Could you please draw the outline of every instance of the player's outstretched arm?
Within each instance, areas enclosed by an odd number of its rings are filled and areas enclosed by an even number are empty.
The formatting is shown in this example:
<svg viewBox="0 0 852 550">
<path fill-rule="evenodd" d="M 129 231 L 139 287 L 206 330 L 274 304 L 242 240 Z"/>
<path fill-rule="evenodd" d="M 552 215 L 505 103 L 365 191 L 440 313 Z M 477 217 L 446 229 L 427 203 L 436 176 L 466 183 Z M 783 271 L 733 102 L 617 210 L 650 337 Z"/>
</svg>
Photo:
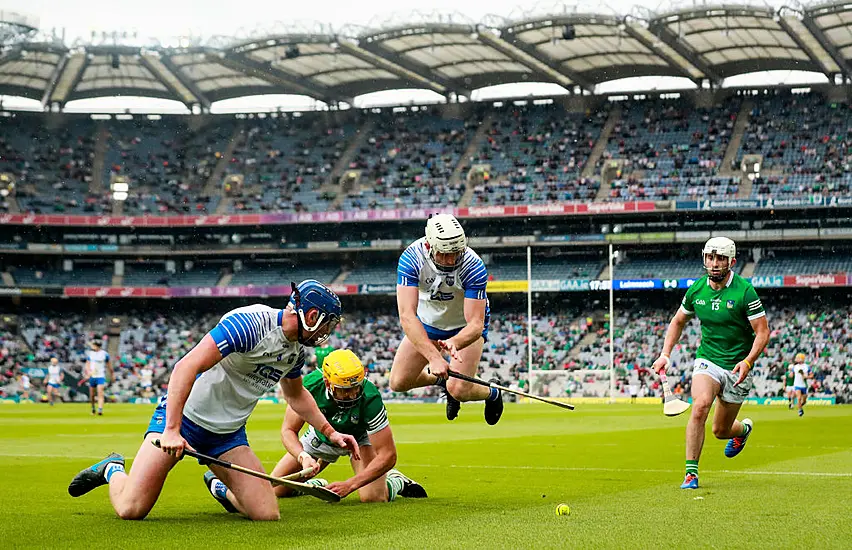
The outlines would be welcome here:
<svg viewBox="0 0 852 550">
<path fill-rule="evenodd" d="M 379 431 L 369 436 L 371 444 L 376 453 L 376 457 L 361 472 L 345 481 L 330 484 L 327 488 L 343 497 L 376 480 L 393 468 L 397 460 L 397 453 L 391 429 L 389 425 Z"/>
<path fill-rule="evenodd" d="M 665 370 L 670 362 L 670 356 L 674 347 L 679 341 L 682 335 L 683 329 L 690 320 L 690 316 L 685 313 L 683 309 L 679 309 L 671 321 L 667 329 L 663 347 L 660 357 L 653 363 L 653 369 L 658 372 Z"/>
<path fill-rule="evenodd" d="M 336 445 L 348 449 L 354 459 L 360 460 L 360 454 L 357 442 L 351 435 L 341 434 L 334 429 L 319 409 L 313 397 L 307 389 L 303 386 L 301 377 L 295 378 L 283 377 L 280 382 L 281 387 L 289 408 L 293 409 L 297 414 Z"/>
<path fill-rule="evenodd" d="M 161 450 L 179 458 L 182 454 L 184 448 L 190 448 L 186 441 L 180 436 L 180 430 L 184 407 L 197 376 L 213 367 L 223 358 L 212 336 L 208 333 L 195 347 L 176 363 L 171 374 L 168 386 L 168 396 L 166 408 L 166 425 L 161 438 Z"/>
</svg>

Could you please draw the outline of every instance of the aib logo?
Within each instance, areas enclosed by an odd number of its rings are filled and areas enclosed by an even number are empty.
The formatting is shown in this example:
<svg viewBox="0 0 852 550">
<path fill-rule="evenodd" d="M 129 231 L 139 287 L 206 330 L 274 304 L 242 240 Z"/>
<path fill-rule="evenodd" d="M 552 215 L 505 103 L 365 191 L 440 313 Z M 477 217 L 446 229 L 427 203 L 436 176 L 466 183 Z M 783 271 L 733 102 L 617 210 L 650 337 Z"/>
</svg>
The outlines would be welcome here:
<svg viewBox="0 0 852 550">
<path fill-rule="evenodd" d="M 255 374 L 261 377 L 271 381 L 275 383 L 279 382 L 284 373 L 280 370 L 276 369 L 269 365 L 258 365 L 252 374 Z"/>
</svg>

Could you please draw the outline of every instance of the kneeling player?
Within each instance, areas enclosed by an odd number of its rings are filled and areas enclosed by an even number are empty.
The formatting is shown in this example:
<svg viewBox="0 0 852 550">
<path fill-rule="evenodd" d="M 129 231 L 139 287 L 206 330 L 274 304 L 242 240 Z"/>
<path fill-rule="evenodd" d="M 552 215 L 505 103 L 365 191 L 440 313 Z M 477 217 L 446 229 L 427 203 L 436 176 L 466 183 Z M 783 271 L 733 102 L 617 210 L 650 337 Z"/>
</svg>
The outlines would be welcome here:
<svg viewBox="0 0 852 550">
<path fill-rule="evenodd" d="M 304 346 L 317 346 L 325 342 L 340 320 L 341 304 L 336 293 L 315 280 L 307 280 L 294 287 L 289 304 L 283 311 L 259 304 L 232 310 L 186 355 L 176 364 L 171 374 L 167 394 L 156 409 L 128 474 L 123 456 L 114 453 L 75 476 L 68 488 L 70 496 L 78 497 L 102 485 L 109 485 L 109 496 L 117 515 L 123 519 L 142 519 L 149 513 L 159 496 L 169 472 L 181 458 L 185 449 L 193 450 L 261 472 L 262 464 L 249 446 L 245 426 L 259 399 L 277 384 L 281 385 L 288 405 L 334 444 L 347 447 L 356 457 L 360 457 L 354 437 L 336 432 L 321 413 L 311 395 L 303 386 L 301 372 L 304 360 Z M 212 464 L 211 468 L 221 481 L 215 496 L 225 505 L 253 520 L 277 520 L 280 514 L 271 483 Z M 151 444 L 160 440 L 160 449 Z"/>
<path fill-rule="evenodd" d="M 428 496 L 423 487 L 394 469 L 397 453 L 386 410 L 376 387 L 365 376 L 364 367 L 356 355 L 348 350 L 337 350 L 327 355 L 321 369 L 317 369 L 304 378 L 304 384 L 316 401 L 321 411 L 339 433 L 352 435 L 357 439 L 361 453 L 361 461 L 350 460 L 354 474 L 349 480 L 333 483 L 327 487 L 344 498 L 357 489 L 361 502 L 392 502 L 396 496 L 422 498 Z M 297 435 L 306 421 L 289 406 L 282 427 L 282 440 L 288 452 L 274 468 L 272 475 L 282 477 L 310 467 L 317 473 L 340 457 L 350 455 L 348 450 L 331 444 L 328 439 L 311 426 L 301 438 Z M 297 496 L 286 487 L 276 486 L 274 490 L 277 497 Z M 316 478 L 308 482 L 323 486 L 328 482 Z M 207 473 L 208 487 L 215 483 Z"/>
</svg>

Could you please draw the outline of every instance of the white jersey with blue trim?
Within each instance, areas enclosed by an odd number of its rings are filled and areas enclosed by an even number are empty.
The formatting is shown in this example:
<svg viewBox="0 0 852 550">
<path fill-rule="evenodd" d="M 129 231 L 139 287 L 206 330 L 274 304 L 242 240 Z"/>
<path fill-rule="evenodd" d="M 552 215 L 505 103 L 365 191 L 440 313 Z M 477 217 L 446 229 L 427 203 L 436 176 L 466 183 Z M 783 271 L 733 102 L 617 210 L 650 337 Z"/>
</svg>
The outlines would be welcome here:
<svg viewBox="0 0 852 550">
<path fill-rule="evenodd" d="M 88 351 L 87 356 L 89 363 L 89 376 L 93 378 L 106 378 L 106 364 L 109 360 L 109 355 L 105 350 L 101 349 L 99 350 L 92 350 Z"/>
<path fill-rule="evenodd" d="M 52 365 L 52 364 L 48 366 L 48 376 L 47 383 L 56 385 L 60 384 L 61 367 L 57 364 L 58 365 Z"/>
<path fill-rule="evenodd" d="M 453 330 L 463 327 L 467 324 L 464 314 L 464 298 L 479 299 L 487 299 L 486 290 L 488 275 L 483 261 L 472 249 L 467 248 L 459 267 L 450 272 L 437 271 L 429 260 L 425 236 L 411 244 L 402 254 L 399 261 L 397 285 L 414 286 L 419 288 L 418 317 L 424 325 L 441 330 Z"/>
<path fill-rule="evenodd" d="M 794 387 L 807 387 L 807 378 L 811 372 L 811 368 L 808 364 L 804 363 L 797 363 L 793 365 L 794 373 Z"/>
<path fill-rule="evenodd" d="M 184 408 L 184 415 L 193 422 L 212 432 L 221 434 L 230 433 L 239 429 L 245 424 L 260 398 L 274 387 L 282 377 L 300 378 L 305 356 L 304 347 L 297 342 L 291 342 L 284 335 L 281 324 L 284 311 L 259 304 L 234 309 L 222 317 L 218 325 L 209 332 L 223 357 L 214 367 L 203 373 L 197 378 Z"/>
</svg>

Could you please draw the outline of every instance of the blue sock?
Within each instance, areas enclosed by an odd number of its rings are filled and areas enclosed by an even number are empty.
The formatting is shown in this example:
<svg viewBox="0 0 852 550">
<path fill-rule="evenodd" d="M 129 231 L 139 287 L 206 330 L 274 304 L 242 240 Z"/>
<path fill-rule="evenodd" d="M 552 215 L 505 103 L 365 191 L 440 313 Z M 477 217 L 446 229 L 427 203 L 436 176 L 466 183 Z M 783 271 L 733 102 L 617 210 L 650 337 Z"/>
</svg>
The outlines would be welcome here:
<svg viewBox="0 0 852 550">
<path fill-rule="evenodd" d="M 125 471 L 124 467 L 119 463 L 112 463 L 108 464 L 105 470 L 104 477 L 107 483 L 109 483 L 111 478 L 116 472 L 120 472 L 124 473 Z"/>
<path fill-rule="evenodd" d="M 492 387 L 490 390 L 490 393 L 486 400 L 491 401 L 496 401 L 499 399 L 500 395 L 500 390 L 497 389 Z"/>
<path fill-rule="evenodd" d="M 216 496 L 223 499 L 227 498 L 226 495 L 227 491 L 227 487 L 224 483 L 217 479 L 213 483 L 213 491 Z"/>
</svg>

